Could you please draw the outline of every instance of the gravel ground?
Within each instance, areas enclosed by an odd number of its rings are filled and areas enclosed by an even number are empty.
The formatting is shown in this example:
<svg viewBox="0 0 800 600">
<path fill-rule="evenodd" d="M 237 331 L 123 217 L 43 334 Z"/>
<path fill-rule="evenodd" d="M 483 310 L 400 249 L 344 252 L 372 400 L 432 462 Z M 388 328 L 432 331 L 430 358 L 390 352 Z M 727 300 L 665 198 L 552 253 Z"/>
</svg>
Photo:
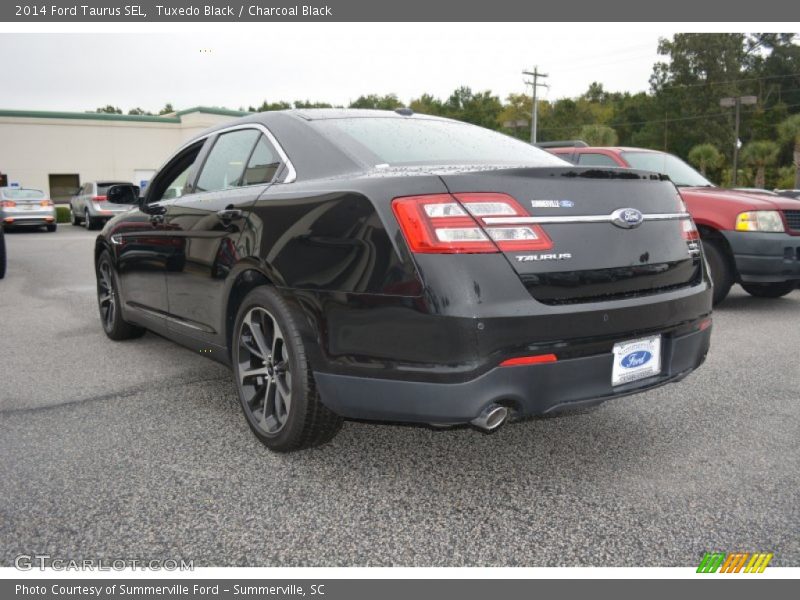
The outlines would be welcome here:
<svg viewBox="0 0 800 600">
<path fill-rule="evenodd" d="M 9 270 L 0 290 L 0 565 L 11 565 L 16 554 L 44 553 L 63 558 L 185 558 L 200 566 L 354 566 L 377 565 L 432 566 L 675 566 L 696 565 L 705 551 L 774 551 L 773 565 L 800 566 L 800 368 L 800 291 L 778 300 L 751 299 L 737 287 L 716 313 L 712 352 L 705 366 L 683 382 L 565 416 L 514 423 L 487 437 L 467 427 L 437 432 L 428 428 L 348 422 L 332 444 L 292 455 L 272 455 L 250 434 L 238 405 L 227 369 L 152 334 L 131 342 L 113 343 L 102 334 L 93 294 L 92 251 L 94 233 L 62 225 L 56 234 L 17 232 L 8 233 Z"/>
</svg>

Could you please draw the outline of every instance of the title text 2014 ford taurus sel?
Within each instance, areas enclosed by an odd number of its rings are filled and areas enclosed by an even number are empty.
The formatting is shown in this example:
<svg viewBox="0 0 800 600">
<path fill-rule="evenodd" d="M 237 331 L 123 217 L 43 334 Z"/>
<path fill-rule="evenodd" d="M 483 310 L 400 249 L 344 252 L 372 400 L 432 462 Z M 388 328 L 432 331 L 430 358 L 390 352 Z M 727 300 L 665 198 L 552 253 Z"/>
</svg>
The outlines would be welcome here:
<svg viewBox="0 0 800 600">
<path fill-rule="evenodd" d="M 231 365 L 244 413 L 253 432 L 271 449 L 283 451 L 319 444 L 333 437 L 344 417 L 439 424 L 472 423 L 484 430 L 494 429 L 511 416 L 536 415 L 606 400 L 680 379 L 701 364 L 709 348 L 711 290 L 693 223 L 671 181 L 649 172 L 577 167 L 520 141 L 469 124 L 401 112 L 322 110 L 261 113 L 209 131 L 179 149 L 153 179 L 143 200 L 132 185 L 108 189 L 109 201 L 140 204 L 140 209 L 112 218 L 96 241 L 97 294 L 103 327 L 111 339 L 133 338 L 148 328 Z"/>
</svg>

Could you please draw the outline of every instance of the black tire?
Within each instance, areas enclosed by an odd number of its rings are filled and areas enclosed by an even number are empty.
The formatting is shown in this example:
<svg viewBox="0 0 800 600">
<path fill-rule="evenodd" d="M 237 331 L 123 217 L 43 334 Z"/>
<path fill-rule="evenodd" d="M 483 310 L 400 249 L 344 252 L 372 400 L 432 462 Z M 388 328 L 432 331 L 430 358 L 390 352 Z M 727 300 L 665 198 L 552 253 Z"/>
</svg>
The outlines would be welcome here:
<svg viewBox="0 0 800 600">
<path fill-rule="evenodd" d="M 716 305 L 726 298 L 734 282 L 734 273 L 731 262 L 726 253 L 719 243 L 712 240 L 702 240 L 704 254 L 707 260 L 711 278 L 714 285 L 713 296 L 713 304 Z"/>
<path fill-rule="evenodd" d="M 87 230 L 92 230 L 96 229 L 96 223 L 89 213 L 87 209 L 84 213 L 84 224 Z"/>
<path fill-rule="evenodd" d="M 6 249 L 5 244 L 4 233 L 2 227 L 0 227 L 0 279 L 4 278 L 6 270 Z"/>
<path fill-rule="evenodd" d="M 48 224 L 46 227 L 47 231 L 50 232 L 55 232 L 57 229 L 57 224 Z"/>
<path fill-rule="evenodd" d="M 71 209 L 71 224 L 74 226 L 78 226 L 82 223 L 79 217 L 76 212 Z"/>
<path fill-rule="evenodd" d="M 242 408 L 248 424 L 258 439 L 272 451 L 285 452 L 321 445 L 331 440 L 340 429 L 343 419 L 321 404 L 298 324 L 300 319 L 295 310 L 270 286 L 262 286 L 251 291 L 244 299 L 237 314 L 232 342 L 233 375 Z M 249 371 L 250 375 L 243 375 L 243 371 Z"/>
<path fill-rule="evenodd" d="M 784 282 L 761 284 L 742 284 L 743 289 L 749 294 L 755 297 L 764 298 L 777 298 L 785 296 L 798 288 L 798 281 L 788 281 Z"/>
<path fill-rule="evenodd" d="M 119 305 L 118 282 L 111 257 L 108 251 L 104 250 L 99 257 L 95 266 L 95 272 L 97 280 L 97 294 L 101 323 L 106 334 L 112 340 L 125 340 L 139 337 L 145 333 L 145 329 L 131 324 L 123 320 Z"/>
</svg>

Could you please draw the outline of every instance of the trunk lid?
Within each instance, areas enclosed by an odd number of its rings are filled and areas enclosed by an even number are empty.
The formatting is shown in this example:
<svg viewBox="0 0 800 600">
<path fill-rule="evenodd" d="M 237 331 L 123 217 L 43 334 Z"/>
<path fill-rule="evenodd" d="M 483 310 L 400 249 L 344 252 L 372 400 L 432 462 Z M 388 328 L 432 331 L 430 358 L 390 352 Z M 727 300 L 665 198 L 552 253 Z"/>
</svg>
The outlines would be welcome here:
<svg viewBox="0 0 800 600">
<path fill-rule="evenodd" d="M 550 244 L 535 250 L 506 248 L 502 251 L 533 297 L 540 301 L 553 304 L 594 301 L 647 294 L 697 284 L 702 276 L 699 244 L 688 230 L 693 228 L 675 186 L 667 179 L 656 174 L 626 169 L 605 169 L 570 167 L 558 168 L 518 168 L 476 172 L 451 170 L 439 174 L 451 194 L 460 200 L 469 199 L 471 193 L 494 193 L 512 197 L 521 209 L 519 216 L 492 216 L 476 217 L 483 228 L 532 226 L 536 235 L 549 239 Z"/>
</svg>

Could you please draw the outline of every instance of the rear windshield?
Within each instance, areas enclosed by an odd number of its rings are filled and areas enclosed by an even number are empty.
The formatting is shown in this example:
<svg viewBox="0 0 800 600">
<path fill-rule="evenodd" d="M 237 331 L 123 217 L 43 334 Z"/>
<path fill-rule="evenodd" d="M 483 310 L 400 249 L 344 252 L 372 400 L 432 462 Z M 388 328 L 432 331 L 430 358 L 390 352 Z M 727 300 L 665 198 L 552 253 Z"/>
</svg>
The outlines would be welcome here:
<svg viewBox="0 0 800 600">
<path fill-rule="evenodd" d="M 4 198 L 16 200 L 29 200 L 42 199 L 45 197 L 43 192 L 40 190 L 16 188 L 9 188 L 1 191 Z"/>
<path fill-rule="evenodd" d="M 366 164 L 410 165 L 417 164 L 522 164 L 534 166 L 563 166 L 569 164 L 553 155 L 522 141 L 488 129 L 460 122 L 429 119 L 418 119 L 369 117 L 320 120 L 311 123 L 336 144 Z"/>
<path fill-rule="evenodd" d="M 101 182 L 103 183 L 98 182 L 97 186 L 98 190 L 98 195 L 105 195 L 110 187 L 114 185 L 131 185 L 130 182 Z"/>
<path fill-rule="evenodd" d="M 679 186 L 700 187 L 707 187 L 713 185 L 692 167 L 673 155 L 661 152 L 638 152 L 626 151 L 621 153 L 623 158 L 632 168 L 656 172 L 668 175 L 675 185 Z"/>
</svg>

